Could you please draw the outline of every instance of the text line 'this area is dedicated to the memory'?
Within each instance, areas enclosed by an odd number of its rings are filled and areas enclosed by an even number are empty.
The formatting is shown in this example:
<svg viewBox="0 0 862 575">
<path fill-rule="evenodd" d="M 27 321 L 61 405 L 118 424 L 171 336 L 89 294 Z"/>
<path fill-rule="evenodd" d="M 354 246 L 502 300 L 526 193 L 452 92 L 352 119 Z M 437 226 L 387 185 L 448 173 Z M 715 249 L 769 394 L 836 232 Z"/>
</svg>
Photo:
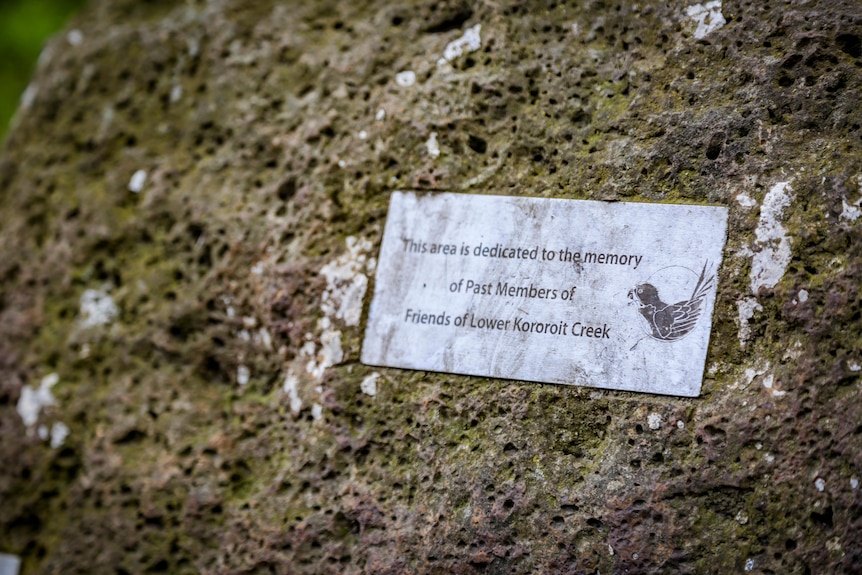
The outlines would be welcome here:
<svg viewBox="0 0 862 575">
<path fill-rule="evenodd" d="M 404 252 L 417 254 L 440 255 L 456 255 L 466 257 L 476 257 L 506 259 L 517 259 L 549 262 L 570 263 L 574 265 L 593 264 L 631 266 L 633 270 L 637 269 L 643 259 L 643 255 L 631 254 L 622 254 L 610 252 L 572 250 L 566 247 L 549 249 L 538 246 L 527 247 L 519 246 L 508 246 L 498 243 L 491 245 L 481 243 L 475 246 L 465 243 L 458 244 L 439 242 L 429 242 L 408 238 L 402 238 Z"/>
</svg>

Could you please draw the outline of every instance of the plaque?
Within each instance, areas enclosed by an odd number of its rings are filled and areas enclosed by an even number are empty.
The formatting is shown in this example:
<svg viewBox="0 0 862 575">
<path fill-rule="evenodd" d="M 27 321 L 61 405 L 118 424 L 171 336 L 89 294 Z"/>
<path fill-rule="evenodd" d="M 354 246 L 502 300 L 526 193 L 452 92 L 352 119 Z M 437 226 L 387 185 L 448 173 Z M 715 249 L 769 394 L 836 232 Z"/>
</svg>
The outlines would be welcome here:
<svg viewBox="0 0 862 575">
<path fill-rule="evenodd" d="M 727 208 L 716 206 L 610 202 L 445 193 L 394 192 L 391 197 L 362 352 L 363 364 L 691 397 L 699 396 L 708 346 L 719 268 L 726 236 Z"/>
<path fill-rule="evenodd" d="M 18 575 L 20 569 L 21 561 L 19 557 L 3 553 L 0 553 L 0 575 Z"/>
</svg>

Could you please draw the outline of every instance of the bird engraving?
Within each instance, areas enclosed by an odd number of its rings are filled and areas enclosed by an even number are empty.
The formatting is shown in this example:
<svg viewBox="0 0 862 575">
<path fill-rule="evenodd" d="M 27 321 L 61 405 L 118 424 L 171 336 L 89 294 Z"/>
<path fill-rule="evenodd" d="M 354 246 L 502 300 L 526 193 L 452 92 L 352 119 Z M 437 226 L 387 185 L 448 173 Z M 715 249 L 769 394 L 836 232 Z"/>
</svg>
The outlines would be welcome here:
<svg viewBox="0 0 862 575">
<path fill-rule="evenodd" d="M 698 320 L 703 308 L 703 303 L 714 282 L 714 275 L 706 276 L 708 261 L 704 267 L 689 299 L 670 304 L 663 302 L 657 288 L 649 283 L 638 283 L 635 288 L 629 291 L 628 297 L 637 304 L 639 313 L 647 322 L 653 338 L 669 342 L 678 340 L 685 336 L 692 331 Z"/>
</svg>

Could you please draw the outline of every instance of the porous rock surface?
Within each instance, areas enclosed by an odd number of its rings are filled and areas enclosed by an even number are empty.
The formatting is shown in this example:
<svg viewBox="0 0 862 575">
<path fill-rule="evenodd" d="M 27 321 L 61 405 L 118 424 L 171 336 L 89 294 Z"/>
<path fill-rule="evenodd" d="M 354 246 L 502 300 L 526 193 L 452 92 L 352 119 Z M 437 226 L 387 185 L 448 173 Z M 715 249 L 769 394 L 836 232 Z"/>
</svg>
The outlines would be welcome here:
<svg viewBox="0 0 862 575">
<path fill-rule="evenodd" d="M 862 572 L 862 404 L 860 400 L 862 245 L 860 182 L 862 171 L 862 14 L 856 1 L 738 0 L 685 3 L 467 1 L 341 2 L 94 0 L 65 33 L 49 42 L 0 157 L 0 552 L 22 556 L 24 573 L 831 573 Z M 731 213 L 702 397 L 689 399 L 366 367 L 358 359 L 389 192 L 399 189 L 725 205 Z"/>
</svg>

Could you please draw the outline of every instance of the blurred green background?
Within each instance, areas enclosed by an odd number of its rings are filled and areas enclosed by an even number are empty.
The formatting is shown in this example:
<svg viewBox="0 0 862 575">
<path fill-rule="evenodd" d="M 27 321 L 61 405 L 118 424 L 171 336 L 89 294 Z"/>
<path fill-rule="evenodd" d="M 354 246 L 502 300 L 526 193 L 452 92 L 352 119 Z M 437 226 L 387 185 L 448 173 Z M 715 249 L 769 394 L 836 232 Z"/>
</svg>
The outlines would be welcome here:
<svg viewBox="0 0 862 575">
<path fill-rule="evenodd" d="M 0 0 L 0 141 L 4 137 L 9 127 L 9 123 L 18 106 L 22 92 L 27 87 L 43 45 L 48 38 L 61 30 L 72 15 L 78 11 L 86 4 L 86 0 Z"/>
</svg>

